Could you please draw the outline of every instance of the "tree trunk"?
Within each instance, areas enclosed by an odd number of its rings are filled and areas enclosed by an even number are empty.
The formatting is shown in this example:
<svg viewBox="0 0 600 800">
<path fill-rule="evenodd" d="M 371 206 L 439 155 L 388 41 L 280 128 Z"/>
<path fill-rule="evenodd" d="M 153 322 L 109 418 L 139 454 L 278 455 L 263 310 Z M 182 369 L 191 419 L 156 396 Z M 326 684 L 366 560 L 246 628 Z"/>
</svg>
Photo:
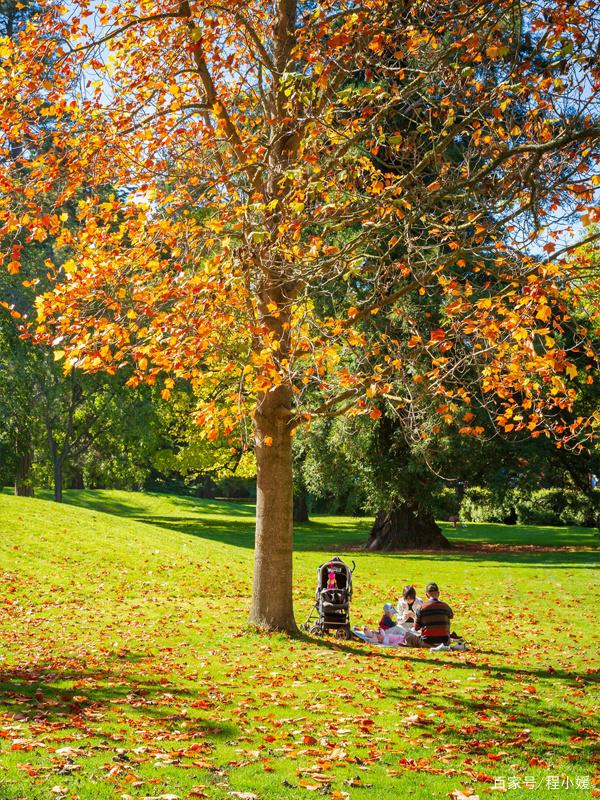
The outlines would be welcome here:
<svg viewBox="0 0 600 800">
<path fill-rule="evenodd" d="M 293 495 L 293 521 L 300 523 L 309 523 L 309 513 L 307 493 L 303 486 Z"/>
<path fill-rule="evenodd" d="M 420 508 L 418 504 L 413 502 L 405 502 L 389 511 L 382 511 L 378 514 L 372 529 L 370 538 L 366 546 L 370 550 L 384 551 L 426 549 L 445 549 L 450 547 L 450 543 L 444 536 L 430 513 Z"/>
<path fill-rule="evenodd" d="M 59 503 L 63 501 L 63 463 L 61 459 L 55 459 L 53 463 L 54 494 L 54 501 Z"/>
<path fill-rule="evenodd" d="M 68 485 L 70 489 L 82 490 L 85 489 L 85 483 L 83 471 L 80 466 L 71 466 L 69 473 L 69 481 Z"/>
<path fill-rule="evenodd" d="M 291 392 L 288 386 L 280 385 L 261 397 L 258 404 L 255 423 L 255 446 L 257 469 L 256 529 L 252 607 L 250 619 L 257 626 L 271 631 L 278 630 L 292 632 L 297 630 L 293 614 L 292 598 L 293 498 L 292 465 L 292 444 L 289 427 Z"/>
<path fill-rule="evenodd" d="M 31 468 L 33 464 L 33 449 L 31 440 L 28 436 L 27 439 L 19 443 L 17 447 L 17 463 L 15 475 L 14 491 L 16 496 L 34 497 L 34 489 L 31 480 Z"/>
</svg>

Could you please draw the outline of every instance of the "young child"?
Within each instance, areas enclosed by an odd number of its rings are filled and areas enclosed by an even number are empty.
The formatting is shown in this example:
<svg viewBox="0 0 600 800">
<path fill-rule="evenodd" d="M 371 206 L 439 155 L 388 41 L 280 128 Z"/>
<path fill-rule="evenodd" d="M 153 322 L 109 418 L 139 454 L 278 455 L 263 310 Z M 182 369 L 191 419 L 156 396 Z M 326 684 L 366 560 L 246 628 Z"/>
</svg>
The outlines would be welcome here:
<svg viewBox="0 0 600 800">
<path fill-rule="evenodd" d="M 404 633 L 396 634 L 380 630 L 376 631 L 370 630 L 366 627 L 362 630 L 354 629 L 353 633 L 358 638 L 366 642 L 374 644 L 378 644 L 386 646 L 398 646 L 406 644 L 405 643 Z"/>
<path fill-rule="evenodd" d="M 422 607 L 423 602 L 416 594 L 415 586 L 407 585 L 403 590 L 403 594 L 397 605 L 397 614 L 398 612 L 397 625 L 404 630 L 412 630 L 416 617 L 417 611 Z"/>
<path fill-rule="evenodd" d="M 394 622 L 393 617 L 397 612 L 395 607 L 390 603 L 386 603 L 383 608 L 383 615 L 379 623 L 379 631 L 382 633 L 386 633 L 397 634 L 404 633 L 404 629 Z"/>
</svg>

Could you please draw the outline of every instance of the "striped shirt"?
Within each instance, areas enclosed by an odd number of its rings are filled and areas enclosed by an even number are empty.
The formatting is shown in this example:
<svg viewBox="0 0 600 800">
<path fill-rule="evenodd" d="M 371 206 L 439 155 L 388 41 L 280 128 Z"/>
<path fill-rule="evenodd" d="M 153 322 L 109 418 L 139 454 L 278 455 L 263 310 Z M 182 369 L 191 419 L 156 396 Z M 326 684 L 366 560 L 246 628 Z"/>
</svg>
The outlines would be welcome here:
<svg viewBox="0 0 600 800">
<path fill-rule="evenodd" d="M 424 603 L 422 607 L 417 610 L 416 615 L 415 630 L 420 630 L 424 642 L 428 644 L 435 645 L 443 643 L 447 644 L 449 639 L 450 627 L 450 621 L 453 617 L 452 609 L 445 603 L 439 600 L 431 599 Z"/>
</svg>

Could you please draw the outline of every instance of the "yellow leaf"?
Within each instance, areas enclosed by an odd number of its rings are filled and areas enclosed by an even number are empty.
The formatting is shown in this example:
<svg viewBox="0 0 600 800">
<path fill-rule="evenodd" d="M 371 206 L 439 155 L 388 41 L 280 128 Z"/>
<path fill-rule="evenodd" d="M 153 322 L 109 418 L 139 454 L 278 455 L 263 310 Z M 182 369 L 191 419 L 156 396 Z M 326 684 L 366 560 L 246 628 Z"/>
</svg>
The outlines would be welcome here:
<svg viewBox="0 0 600 800">
<path fill-rule="evenodd" d="M 74 273 L 77 269 L 77 265 L 73 259 L 68 259 L 62 264 L 62 268 L 65 273 L 70 274 Z"/>
<path fill-rule="evenodd" d="M 578 372 L 577 367 L 573 364 L 568 364 L 565 371 L 568 377 L 572 379 L 573 378 L 577 376 Z"/>
<path fill-rule="evenodd" d="M 549 321 L 552 315 L 552 310 L 550 306 L 546 305 L 542 305 L 539 309 L 536 314 L 536 318 L 546 322 Z"/>
</svg>

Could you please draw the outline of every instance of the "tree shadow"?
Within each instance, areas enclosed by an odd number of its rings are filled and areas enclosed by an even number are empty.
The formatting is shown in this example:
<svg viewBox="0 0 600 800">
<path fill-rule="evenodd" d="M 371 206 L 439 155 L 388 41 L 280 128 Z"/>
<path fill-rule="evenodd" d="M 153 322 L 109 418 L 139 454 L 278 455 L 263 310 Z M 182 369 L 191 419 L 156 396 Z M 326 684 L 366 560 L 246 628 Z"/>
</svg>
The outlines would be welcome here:
<svg viewBox="0 0 600 800">
<path fill-rule="evenodd" d="M 141 493 L 96 489 L 92 490 L 65 490 L 64 503 L 131 519 L 206 539 L 247 548 L 254 547 L 255 504 L 223 500 L 210 500 L 158 492 Z M 511 526 L 488 523 L 469 523 L 466 527 L 454 529 L 449 523 L 440 523 L 445 534 L 455 547 L 449 551 L 439 552 L 420 551 L 372 554 L 377 557 L 417 557 L 425 555 L 429 558 L 485 560 L 512 563 L 531 563 L 531 557 L 537 563 L 549 562 L 552 567 L 558 561 L 579 561 L 572 558 L 573 551 L 564 550 L 536 551 L 510 551 L 510 547 L 591 548 L 587 553 L 582 552 L 583 560 L 600 552 L 598 530 L 569 527 Z M 372 555 L 362 549 L 368 539 L 371 519 L 354 517 L 331 517 L 320 515 L 312 518 L 310 522 L 294 525 L 296 551 L 333 552 L 343 550 Z M 50 499 L 49 491 L 40 490 L 37 497 Z M 166 513 L 161 514 L 161 504 Z M 496 546 L 500 549 L 484 549 Z"/>
<path fill-rule="evenodd" d="M 567 680 L 572 681 L 581 681 L 585 684 L 600 684 L 600 672 L 594 673 L 571 671 L 546 667 L 531 668 L 506 665 L 495 666 L 486 661 L 482 663 L 471 660 L 470 656 L 490 654 L 498 656 L 502 654 L 495 651 L 483 650 L 473 647 L 467 651 L 449 651 L 442 656 L 427 648 L 393 647 L 386 647 L 366 644 L 359 641 L 335 639 L 330 637 L 316 637 L 301 631 L 294 638 L 313 646 L 316 644 L 329 650 L 342 652 L 365 658 L 378 658 L 391 661 L 399 659 L 394 653 L 398 653 L 402 660 L 431 666 L 482 671 L 492 680 L 514 680 L 516 675 L 524 680 L 543 679 L 554 681 Z"/>
<path fill-rule="evenodd" d="M 487 662 L 479 663 L 471 658 L 488 651 L 448 652 L 442 656 L 426 650 L 401 647 L 387 648 L 324 637 L 314 637 L 300 632 L 296 638 L 313 646 L 317 645 L 331 651 L 351 654 L 355 657 L 380 660 L 385 664 L 382 670 L 391 683 L 396 672 L 406 663 L 425 666 L 427 671 L 416 669 L 414 675 L 420 685 L 382 686 L 384 693 L 406 704 L 406 714 L 410 713 L 412 701 L 426 702 L 428 714 L 436 710 L 444 713 L 444 717 L 435 721 L 426 715 L 415 723 L 422 732 L 429 727 L 435 732 L 434 723 L 452 727 L 452 737 L 456 736 L 468 746 L 466 751 L 459 745 L 462 752 L 484 753 L 495 747 L 522 746 L 526 743 L 534 750 L 541 746 L 547 751 L 547 742 L 538 742 L 523 733 L 529 729 L 535 734 L 547 735 L 554 732 L 566 739 L 563 743 L 557 743 L 556 751 L 570 756 L 575 752 L 582 758 L 592 755 L 597 748 L 597 741 L 592 733 L 585 731 L 586 725 L 582 720 L 564 713 L 563 692 L 555 692 L 551 700 L 528 693 L 514 700 L 509 709 L 501 706 L 495 707 L 491 694 L 483 698 L 455 697 L 436 682 L 428 681 L 427 676 L 440 678 L 447 668 L 483 673 L 490 683 L 498 682 L 498 693 L 509 691 L 521 692 L 523 683 L 540 685 L 539 681 L 563 684 L 566 695 L 575 685 L 580 689 L 588 684 L 591 692 L 600 681 L 600 674 L 540 667 L 533 668 L 504 665 L 495 666 Z M 498 712 L 502 718 L 501 737 L 496 723 L 489 728 L 484 725 Z M 456 726 L 453 714 L 459 715 L 461 726 Z M 465 717 L 470 723 L 464 724 Z"/>
<path fill-rule="evenodd" d="M 147 676 L 136 675 L 116 664 L 112 667 L 88 667 L 67 658 L 60 662 L 42 663 L 31 662 L 23 666 L 0 669 L 0 713 L 10 716 L 15 722 L 66 727 L 81 727 L 82 722 L 99 723 L 117 711 L 126 710 L 128 716 L 135 719 L 143 718 L 150 719 L 162 726 L 179 725 L 184 719 L 193 725 L 195 733 L 210 737 L 233 737 L 238 731 L 215 711 L 215 719 L 192 707 L 197 693 L 187 688 L 175 686 Z M 133 664 L 148 658 L 143 654 L 128 654 L 119 658 L 119 662 L 127 661 Z M 186 713 L 182 714 L 174 703 L 185 703 Z"/>
<path fill-rule="evenodd" d="M 156 492 L 130 492 L 115 490 L 85 489 L 83 490 L 65 490 L 63 494 L 63 504 L 86 508 L 94 511 L 132 518 L 145 516 L 148 510 L 148 499 L 159 504 L 163 503 L 172 508 L 180 508 L 190 513 L 247 519 L 254 521 L 255 509 L 253 504 L 245 504 L 228 501 L 210 500 Z M 49 490 L 39 489 L 36 495 L 37 499 L 52 500 L 53 496 Z"/>
<path fill-rule="evenodd" d="M 572 526 L 507 525 L 499 523 L 470 523 L 465 527 L 452 528 L 451 524 L 441 523 L 444 533 L 455 545 L 482 546 L 491 544 L 503 547 L 519 546 L 546 547 L 572 547 L 576 548 L 587 547 L 598 548 L 600 544 L 600 532 L 595 528 L 587 528 Z"/>
<path fill-rule="evenodd" d="M 251 519 L 243 520 L 220 519 L 217 517 L 203 518 L 199 516 L 174 516 L 140 515 L 134 517 L 135 521 L 150 524 L 189 535 L 234 546 L 250 549 L 254 548 L 255 535 L 253 514 Z M 295 552 L 334 552 L 346 549 L 354 549 L 366 539 L 362 521 L 349 519 L 348 523 L 335 525 L 317 521 L 296 526 Z"/>
<path fill-rule="evenodd" d="M 414 552 L 380 553 L 376 554 L 381 558 L 393 560 L 401 559 L 411 561 L 427 559 L 442 564 L 454 561 L 458 561 L 462 563 L 478 563 L 485 562 L 486 567 L 534 567 L 538 569 L 575 568 L 593 568 L 598 565 L 600 551 L 554 550 L 538 551 L 534 550 L 522 551 L 482 550 L 451 550 L 440 552 Z"/>
<path fill-rule="evenodd" d="M 535 701 L 535 697 L 528 696 L 521 705 L 515 700 L 509 710 L 495 704 L 491 697 L 481 700 L 464 697 L 450 697 L 440 694 L 440 687 L 431 687 L 425 695 L 418 694 L 419 702 L 426 697 L 428 715 L 437 710 L 441 715 L 434 723 L 432 717 L 425 715 L 416 722 L 417 727 L 424 731 L 430 728 L 434 737 L 439 735 L 434 726 L 438 724 L 451 730 L 452 744 L 456 738 L 463 742 L 455 747 L 462 752 L 474 754 L 485 754 L 497 748 L 529 747 L 533 750 L 548 751 L 548 742 L 544 739 L 535 741 L 537 736 L 544 737 L 551 735 L 560 736 L 564 741 L 553 741 L 553 757 L 559 754 L 572 756 L 575 751 L 579 759 L 591 756 L 597 749 L 597 741 L 590 729 L 582 735 L 583 721 L 564 716 L 564 706 L 560 697 L 553 697 L 550 704 L 547 699 Z M 416 699 L 413 686 L 386 688 L 386 694 L 406 704 L 409 712 L 410 699 Z M 511 760 L 515 753 L 509 752 L 506 756 Z M 578 747 L 574 748 L 573 742 L 578 742 Z"/>
<path fill-rule="evenodd" d="M 349 553 L 348 558 L 358 554 L 362 558 L 415 561 L 424 559 L 442 564 L 452 561 L 479 563 L 484 562 L 491 567 L 504 567 L 508 566 L 546 568 L 591 568 L 598 563 L 598 552 L 565 550 L 547 551 L 533 551 L 473 550 L 417 551 L 386 553 L 366 551 L 359 547 L 365 542 L 364 520 L 350 520 L 344 524 L 333 524 L 317 520 L 297 526 L 295 532 L 295 552 Z M 137 521 L 211 541 L 216 541 L 233 546 L 248 549 L 254 549 L 254 519 L 240 520 L 222 520 L 217 517 L 212 518 L 173 516 L 144 515 L 133 517 Z"/>
</svg>

